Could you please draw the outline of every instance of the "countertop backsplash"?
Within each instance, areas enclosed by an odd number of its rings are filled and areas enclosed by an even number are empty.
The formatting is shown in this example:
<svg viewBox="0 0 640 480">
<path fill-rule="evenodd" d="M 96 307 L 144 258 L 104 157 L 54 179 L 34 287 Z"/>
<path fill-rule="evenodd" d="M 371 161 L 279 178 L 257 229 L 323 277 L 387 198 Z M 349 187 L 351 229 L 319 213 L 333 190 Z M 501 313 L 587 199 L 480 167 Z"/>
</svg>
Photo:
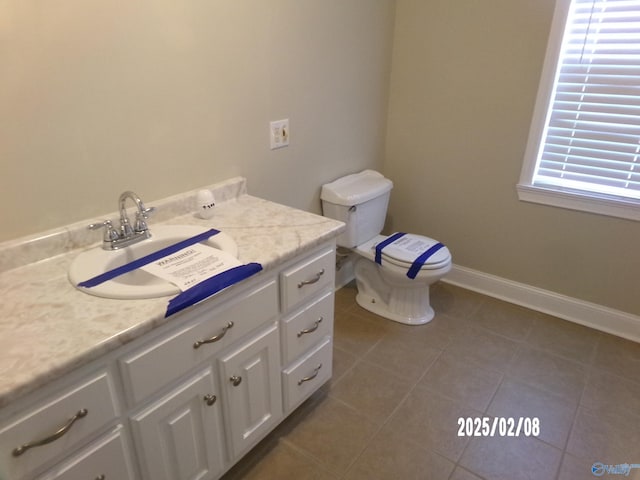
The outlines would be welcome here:
<svg viewBox="0 0 640 480">
<path fill-rule="evenodd" d="M 101 231 L 91 231 L 87 228 L 89 224 L 100 219 L 111 219 L 116 226 L 119 218 L 119 211 L 109 213 L 37 234 L 0 243 L 0 273 L 8 270 L 67 253 L 73 250 L 99 244 L 101 240 Z M 198 191 L 205 189 L 212 191 L 217 205 L 235 199 L 242 195 L 247 193 L 246 179 L 242 177 L 235 177 L 225 181 L 155 201 L 144 199 L 146 206 L 157 208 L 149 221 L 150 225 L 158 223 L 196 211 L 196 196 Z M 116 201 L 119 192 L 114 192 L 114 205 Z"/>
</svg>

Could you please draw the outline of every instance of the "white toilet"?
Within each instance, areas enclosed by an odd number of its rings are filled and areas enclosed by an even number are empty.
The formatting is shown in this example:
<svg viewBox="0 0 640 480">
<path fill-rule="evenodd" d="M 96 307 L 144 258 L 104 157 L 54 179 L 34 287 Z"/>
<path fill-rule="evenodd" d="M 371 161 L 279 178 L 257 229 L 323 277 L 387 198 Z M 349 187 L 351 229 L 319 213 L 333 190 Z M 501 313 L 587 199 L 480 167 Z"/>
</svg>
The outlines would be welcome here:
<svg viewBox="0 0 640 480">
<path fill-rule="evenodd" d="M 366 170 L 359 173 L 343 177 L 322 186 L 321 197 L 324 216 L 346 222 L 346 231 L 337 238 L 337 245 L 351 249 L 359 255 L 355 265 L 355 274 L 358 293 L 355 299 L 360 306 L 380 316 L 409 325 L 420 325 L 428 322 L 435 316 L 429 298 L 429 286 L 451 270 L 451 255 L 447 247 L 435 240 L 419 235 L 399 232 L 389 236 L 380 235 L 384 225 L 392 184 L 390 180 L 373 170 Z"/>
</svg>

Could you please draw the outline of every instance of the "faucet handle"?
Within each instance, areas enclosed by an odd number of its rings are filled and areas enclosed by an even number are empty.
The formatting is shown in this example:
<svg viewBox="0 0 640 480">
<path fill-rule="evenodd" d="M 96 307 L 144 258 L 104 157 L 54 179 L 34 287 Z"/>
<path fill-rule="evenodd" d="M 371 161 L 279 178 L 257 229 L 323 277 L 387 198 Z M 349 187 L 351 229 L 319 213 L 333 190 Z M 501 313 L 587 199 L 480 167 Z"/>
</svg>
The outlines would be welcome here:
<svg viewBox="0 0 640 480">
<path fill-rule="evenodd" d="M 104 242 L 110 242 L 114 240 L 118 239 L 118 233 L 113 227 L 111 220 L 105 220 L 98 223 L 89 224 L 88 227 L 91 230 L 96 230 L 101 228 L 105 228 L 103 239 Z"/>
<path fill-rule="evenodd" d="M 145 220 L 148 219 L 151 214 L 155 211 L 155 207 L 151 207 L 142 209 L 136 213 L 136 218 L 134 226 L 134 231 L 138 233 L 144 232 L 148 231 L 148 227 Z"/>
<path fill-rule="evenodd" d="M 151 216 L 151 214 L 155 212 L 155 207 L 147 207 L 149 208 L 145 208 L 140 211 L 139 214 L 142 218 L 147 219 Z"/>
</svg>

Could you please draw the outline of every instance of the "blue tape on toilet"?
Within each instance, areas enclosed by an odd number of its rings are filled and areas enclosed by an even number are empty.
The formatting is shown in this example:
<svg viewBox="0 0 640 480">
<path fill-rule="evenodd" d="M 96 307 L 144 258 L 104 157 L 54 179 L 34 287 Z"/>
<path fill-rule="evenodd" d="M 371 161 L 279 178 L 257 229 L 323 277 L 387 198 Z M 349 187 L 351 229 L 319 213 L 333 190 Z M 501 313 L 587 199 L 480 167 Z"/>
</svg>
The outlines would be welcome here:
<svg viewBox="0 0 640 480">
<path fill-rule="evenodd" d="M 170 300 L 165 316 L 165 318 L 204 299 L 262 270 L 262 266 L 258 263 L 251 263 L 232 268 L 201 282 L 186 290 Z"/>
<path fill-rule="evenodd" d="M 383 241 L 376 245 L 375 258 L 375 263 L 380 264 L 381 266 L 382 254 L 382 250 L 387 246 L 407 234 L 405 233 L 399 232 L 392 235 Z"/>
<path fill-rule="evenodd" d="M 415 279 L 417 275 L 426 261 L 444 246 L 442 243 L 437 243 L 431 247 L 419 256 L 412 264 L 407 273 L 407 278 Z"/>
<path fill-rule="evenodd" d="M 90 288 L 153 262 L 168 255 L 170 255 L 182 249 L 200 242 L 206 240 L 212 236 L 221 232 L 215 229 L 210 230 L 176 243 L 126 264 L 111 270 L 85 281 L 79 283 L 78 287 Z"/>
</svg>

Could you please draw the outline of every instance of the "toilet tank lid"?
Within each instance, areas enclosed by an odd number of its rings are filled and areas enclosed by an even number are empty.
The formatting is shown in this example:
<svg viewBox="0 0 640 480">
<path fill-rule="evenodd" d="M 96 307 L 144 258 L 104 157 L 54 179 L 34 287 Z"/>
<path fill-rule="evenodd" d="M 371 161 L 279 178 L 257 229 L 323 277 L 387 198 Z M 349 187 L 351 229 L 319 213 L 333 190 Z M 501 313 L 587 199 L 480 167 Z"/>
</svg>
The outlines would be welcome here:
<svg viewBox="0 0 640 480">
<path fill-rule="evenodd" d="M 392 181 L 386 178 L 381 174 L 373 170 L 365 170 L 361 172 L 345 176 L 322 186 L 321 193 L 321 200 L 335 204 L 346 206 L 351 206 L 361 204 L 372 199 L 388 192 L 392 189 L 393 185 Z"/>
</svg>

